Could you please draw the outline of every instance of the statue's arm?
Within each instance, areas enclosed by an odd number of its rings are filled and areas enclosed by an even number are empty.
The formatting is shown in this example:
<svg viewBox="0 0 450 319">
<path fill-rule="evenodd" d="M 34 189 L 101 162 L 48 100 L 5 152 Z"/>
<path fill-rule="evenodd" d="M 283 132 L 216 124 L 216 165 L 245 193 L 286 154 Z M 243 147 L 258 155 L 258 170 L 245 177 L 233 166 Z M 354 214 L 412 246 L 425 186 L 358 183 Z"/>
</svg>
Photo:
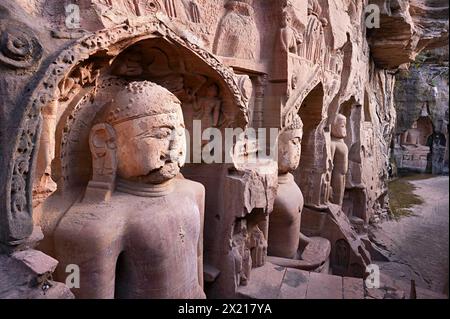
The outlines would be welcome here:
<svg viewBox="0 0 450 319">
<path fill-rule="evenodd" d="M 342 148 L 343 148 L 342 153 L 343 151 L 343 174 L 347 174 L 349 169 L 349 150 L 347 146 L 345 145 L 343 145 Z"/>
<path fill-rule="evenodd" d="M 284 28 L 280 30 L 280 42 L 282 47 L 285 51 L 289 53 L 288 33 L 286 28 Z"/>
<path fill-rule="evenodd" d="M 213 117 L 214 122 L 213 123 L 214 126 L 218 126 L 220 117 L 221 103 L 220 101 L 216 101 L 215 103 Z"/>
<path fill-rule="evenodd" d="M 199 236 L 197 253 L 198 271 L 198 277 L 199 283 L 203 290 L 204 287 L 204 283 L 203 264 L 203 240 L 204 236 L 203 235 L 204 227 L 205 205 L 205 189 L 203 185 L 199 184 L 198 198 L 197 201 L 199 203 L 200 221 L 200 232 Z"/>
<path fill-rule="evenodd" d="M 65 220 L 59 226 L 55 232 L 55 247 L 56 257 L 60 263 L 57 271 L 58 275 L 58 280 L 65 282 L 70 273 L 66 273 L 67 267 L 75 265 L 79 270 L 79 276 L 73 280 L 78 280 L 79 286 L 71 287 L 77 298 L 86 299 L 113 299 L 115 294 L 115 272 L 117 257 L 120 251 L 120 247 L 116 247 L 116 244 L 101 239 L 103 233 L 106 229 L 97 229 L 88 225 L 85 227 L 77 227 L 77 220 Z"/>
</svg>

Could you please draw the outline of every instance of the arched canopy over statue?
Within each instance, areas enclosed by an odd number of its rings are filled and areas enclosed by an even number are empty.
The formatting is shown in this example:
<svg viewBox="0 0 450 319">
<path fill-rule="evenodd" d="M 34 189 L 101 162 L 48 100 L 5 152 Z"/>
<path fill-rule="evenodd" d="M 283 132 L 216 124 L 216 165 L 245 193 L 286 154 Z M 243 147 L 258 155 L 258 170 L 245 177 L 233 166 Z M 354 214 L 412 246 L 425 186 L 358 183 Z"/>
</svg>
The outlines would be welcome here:
<svg viewBox="0 0 450 319">
<path fill-rule="evenodd" d="M 80 288 L 73 291 L 78 298 L 205 298 L 203 290 L 202 239 L 204 207 L 204 188 L 201 184 L 176 177 L 184 163 L 186 149 L 183 116 L 179 100 L 165 88 L 148 81 L 131 82 L 116 94 L 101 110 L 91 131 L 90 140 L 94 171 L 83 201 L 73 206 L 63 217 L 54 233 L 55 253 L 61 264 L 59 275 L 63 278 L 66 265 L 73 264 L 79 265 L 81 273 Z"/>
<path fill-rule="evenodd" d="M 4 137 L 13 141 L 6 145 L 3 151 L 2 171 L 6 182 L 2 187 L 2 203 L 4 204 L 0 210 L 0 242 L 9 250 L 26 243 L 33 230 L 33 200 L 32 193 L 41 134 L 41 115 L 56 98 L 65 103 L 78 103 L 72 93 L 80 92 L 86 96 L 81 98 L 89 99 L 88 94 L 94 94 L 101 91 L 97 84 L 98 75 L 104 76 L 112 62 L 121 53 L 135 44 L 148 40 L 158 39 L 161 43 L 165 43 L 172 48 L 177 48 L 172 52 L 181 52 L 188 55 L 196 62 L 195 66 L 208 70 L 209 74 L 219 82 L 223 95 L 228 97 L 232 109 L 238 109 L 236 119 L 244 127 L 248 121 L 246 104 L 243 99 L 234 74 L 211 54 L 176 33 L 167 21 L 162 21 L 156 16 L 150 16 L 144 21 L 126 22 L 120 25 L 93 33 L 89 33 L 64 48 L 56 57 L 46 57 L 49 61 L 36 80 L 28 84 L 23 93 L 22 106 L 17 109 L 19 113 L 12 121 L 12 130 Z M 57 110 L 69 116 L 67 123 L 71 124 L 78 121 L 69 110 Z M 56 144 L 56 156 L 59 156 L 58 150 L 60 146 Z M 72 174 L 69 178 L 80 179 Z M 67 177 L 63 175 L 61 180 Z"/>
</svg>

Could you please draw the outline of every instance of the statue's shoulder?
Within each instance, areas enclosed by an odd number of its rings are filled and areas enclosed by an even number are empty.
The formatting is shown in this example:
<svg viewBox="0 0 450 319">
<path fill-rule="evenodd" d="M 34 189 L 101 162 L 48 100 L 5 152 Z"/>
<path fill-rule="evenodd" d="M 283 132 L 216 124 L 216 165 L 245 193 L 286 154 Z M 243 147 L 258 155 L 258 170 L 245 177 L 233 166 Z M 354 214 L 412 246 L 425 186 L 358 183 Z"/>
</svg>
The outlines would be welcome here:
<svg viewBox="0 0 450 319">
<path fill-rule="evenodd" d="M 111 230 L 114 230 L 118 236 L 120 232 L 119 230 L 122 226 L 126 217 L 125 215 L 121 213 L 122 209 L 111 202 L 98 203 L 92 204 L 94 203 L 79 202 L 72 206 L 61 219 L 55 231 L 55 238 L 73 241 L 80 240 L 80 236 L 83 237 L 83 241 L 95 243 L 99 240 L 101 241 L 102 236 L 110 236 L 105 238 L 111 238 L 117 236 L 111 233 Z"/>
<path fill-rule="evenodd" d="M 279 186 L 279 190 L 275 201 L 276 201 L 277 205 L 282 206 L 287 206 L 296 205 L 303 201 L 303 195 L 301 190 L 294 180 L 293 180 L 288 183 Z"/>
<path fill-rule="evenodd" d="M 197 198 L 200 197 L 204 198 L 205 194 L 205 188 L 202 184 L 185 178 L 180 174 L 175 180 L 175 181 L 177 185 L 177 191 L 184 194 L 191 196 L 193 196 Z"/>
<path fill-rule="evenodd" d="M 120 198 L 120 196 L 112 196 L 109 200 L 96 202 L 95 203 L 83 200 L 73 205 L 64 215 L 61 221 L 67 223 L 76 223 L 82 225 L 86 223 L 92 224 L 93 223 L 104 223 L 106 220 L 112 222 L 120 216 L 129 208 L 130 202 Z"/>
</svg>

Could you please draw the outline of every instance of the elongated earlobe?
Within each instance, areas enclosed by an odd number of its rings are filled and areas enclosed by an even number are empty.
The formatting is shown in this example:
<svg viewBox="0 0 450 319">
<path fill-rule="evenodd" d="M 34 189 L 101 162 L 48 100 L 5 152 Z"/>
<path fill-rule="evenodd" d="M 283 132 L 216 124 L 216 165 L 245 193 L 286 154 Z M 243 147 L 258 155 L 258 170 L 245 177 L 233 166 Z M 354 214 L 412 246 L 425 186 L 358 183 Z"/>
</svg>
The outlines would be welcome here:
<svg viewBox="0 0 450 319">
<path fill-rule="evenodd" d="M 115 187 L 115 183 L 117 168 L 116 136 L 114 128 L 108 124 L 102 123 L 94 126 L 91 130 L 89 142 L 92 158 L 92 178 L 87 187 L 84 199 L 84 201 L 108 201 Z"/>
</svg>

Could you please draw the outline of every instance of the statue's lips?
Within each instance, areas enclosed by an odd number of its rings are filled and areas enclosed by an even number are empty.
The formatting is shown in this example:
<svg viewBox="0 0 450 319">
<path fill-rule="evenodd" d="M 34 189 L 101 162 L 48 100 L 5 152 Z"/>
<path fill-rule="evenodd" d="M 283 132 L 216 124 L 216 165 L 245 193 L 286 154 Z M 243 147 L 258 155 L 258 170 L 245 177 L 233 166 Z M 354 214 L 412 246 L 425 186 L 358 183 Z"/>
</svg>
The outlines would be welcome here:
<svg viewBox="0 0 450 319">
<path fill-rule="evenodd" d="M 155 175 L 159 173 L 163 173 L 163 174 L 168 172 L 179 171 L 180 167 L 181 168 L 178 162 L 167 161 L 163 166 L 162 166 L 156 169 L 150 171 L 145 177 L 150 177 Z"/>
</svg>

